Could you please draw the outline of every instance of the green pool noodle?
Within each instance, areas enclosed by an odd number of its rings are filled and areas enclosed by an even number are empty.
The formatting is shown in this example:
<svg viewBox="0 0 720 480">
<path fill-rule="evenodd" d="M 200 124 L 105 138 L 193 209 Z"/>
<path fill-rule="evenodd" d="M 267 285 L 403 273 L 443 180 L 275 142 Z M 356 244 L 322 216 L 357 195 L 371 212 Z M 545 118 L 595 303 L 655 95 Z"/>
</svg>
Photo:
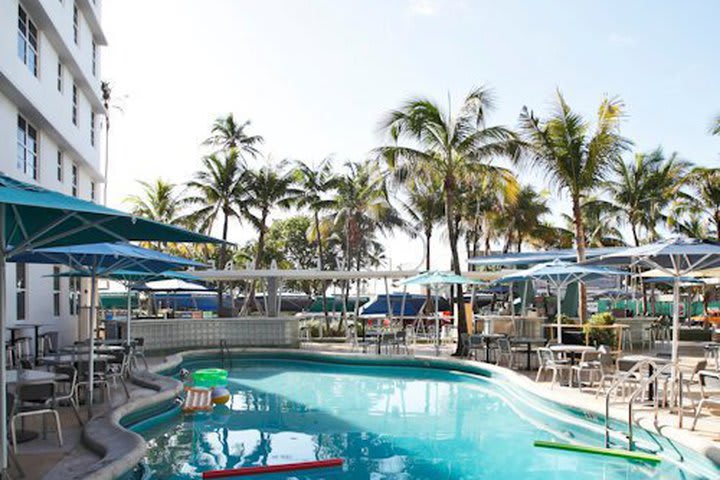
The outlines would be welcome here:
<svg viewBox="0 0 720 480">
<path fill-rule="evenodd" d="M 555 449 L 608 456 L 619 457 L 632 460 L 636 460 L 653 463 L 657 463 L 661 462 L 661 457 L 651 454 L 643 452 L 604 448 L 575 444 L 571 444 L 536 440 L 533 445 L 538 447 Z"/>
</svg>

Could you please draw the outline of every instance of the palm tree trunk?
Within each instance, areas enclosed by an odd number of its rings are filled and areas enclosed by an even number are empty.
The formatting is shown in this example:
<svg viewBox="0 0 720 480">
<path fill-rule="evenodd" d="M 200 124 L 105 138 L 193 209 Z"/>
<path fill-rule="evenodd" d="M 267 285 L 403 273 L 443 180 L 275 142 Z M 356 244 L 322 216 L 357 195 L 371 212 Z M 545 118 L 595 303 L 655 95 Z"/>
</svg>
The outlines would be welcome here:
<svg viewBox="0 0 720 480">
<path fill-rule="evenodd" d="M 223 243 L 221 244 L 218 256 L 218 269 L 222 271 L 225 267 L 226 259 L 226 244 L 228 232 L 229 218 L 228 214 L 224 212 L 223 228 L 222 235 Z M 217 292 L 218 302 L 217 313 L 218 317 L 223 317 L 227 315 L 223 307 L 224 282 L 218 282 Z"/>
<path fill-rule="evenodd" d="M 720 242 L 720 209 L 718 209 L 717 211 L 716 209 L 714 216 L 716 231 L 716 240 Z"/>
<path fill-rule="evenodd" d="M 320 229 L 319 214 L 317 210 L 314 213 L 314 220 L 317 240 L 318 246 L 317 245 L 318 255 L 318 266 L 319 270 L 323 270 L 323 250 L 322 239 Z M 326 285 L 324 281 L 321 281 L 322 289 L 322 309 L 326 324 L 326 327 L 329 332 L 330 326 L 330 321 L 328 313 L 327 308 Z"/>
<path fill-rule="evenodd" d="M 262 264 L 262 260 L 264 253 L 264 244 L 267 227 L 266 228 L 267 217 L 268 213 L 263 212 L 261 216 L 261 221 L 258 236 L 258 240 L 254 265 L 255 263 L 255 269 L 260 269 L 264 267 Z M 256 304 L 256 282 L 252 279 L 249 292 L 245 302 L 249 307 L 253 307 L 259 310 L 259 308 Z"/>
<path fill-rule="evenodd" d="M 455 214 L 454 210 L 455 192 L 454 178 L 450 176 L 445 179 L 445 196 L 447 225 L 450 243 L 452 268 L 455 274 L 461 274 L 459 256 L 457 246 L 457 232 L 455 229 Z M 467 333 L 467 329 L 466 318 L 463 299 L 463 290 L 461 285 L 457 285 L 455 292 L 455 303 L 458 314 L 458 336 Z M 463 354 L 463 349 L 462 342 L 458 341 L 454 355 L 459 356 Z"/>
<path fill-rule="evenodd" d="M 638 236 L 637 229 L 635 224 L 631 223 L 631 230 L 633 238 L 634 243 L 636 247 L 641 245 L 640 244 L 639 238 Z"/>
<path fill-rule="evenodd" d="M 581 210 L 580 199 L 578 195 L 573 195 L 573 212 L 575 227 L 576 248 L 577 258 L 577 262 L 583 262 L 586 257 L 586 243 L 585 238 L 584 223 Z M 587 293 L 584 283 L 580 283 L 579 287 L 578 310 L 578 314 L 582 324 L 585 322 L 587 314 Z"/>
</svg>

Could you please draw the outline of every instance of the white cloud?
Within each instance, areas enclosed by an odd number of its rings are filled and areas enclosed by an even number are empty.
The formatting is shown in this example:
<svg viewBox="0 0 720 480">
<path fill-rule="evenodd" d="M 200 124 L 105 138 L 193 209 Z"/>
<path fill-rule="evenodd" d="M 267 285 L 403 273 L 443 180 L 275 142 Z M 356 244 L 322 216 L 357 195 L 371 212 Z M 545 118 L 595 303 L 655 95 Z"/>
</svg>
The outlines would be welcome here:
<svg viewBox="0 0 720 480">
<path fill-rule="evenodd" d="M 418 15 L 429 16 L 435 15 L 438 11 L 438 5 L 437 1 L 433 0 L 411 0 L 410 7 L 411 12 Z"/>
</svg>

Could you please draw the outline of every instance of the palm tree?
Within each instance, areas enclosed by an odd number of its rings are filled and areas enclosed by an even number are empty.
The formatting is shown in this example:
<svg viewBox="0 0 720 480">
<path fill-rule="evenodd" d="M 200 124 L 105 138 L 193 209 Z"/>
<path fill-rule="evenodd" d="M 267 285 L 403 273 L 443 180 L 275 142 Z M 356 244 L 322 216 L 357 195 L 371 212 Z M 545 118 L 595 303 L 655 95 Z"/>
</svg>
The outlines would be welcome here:
<svg viewBox="0 0 720 480">
<path fill-rule="evenodd" d="M 444 217 L 444 204 L 441 197 L 437 193 L 440 188 L 440 183 L 438 179 L 426 181 L 421 181 L 416 178 L 407 180 L 407 199 L 400 202 L 402 209 L 410 219 L 408 233 L 413 238 L 422 235 L 424 240 L 425 252 L 424 258 L 426 271 L 431 269 L 431 240 L 437 224 L 441 222 Z"/>
<path fill-rule="evenodd" d="M 345 165 L 347 172 L 339 177 L 334 209 L 332 213 L 334 226 L 342 241 L 344 267 L 348 271 L 354 269 L 359 270 L 365 264 L 380 261 L 382 248 L 375 239 L 376 233 L 389 233 L 395 228 L 404 226 L 402 219 L 390 202 L 387 190 L 387 174 L 381 171 L 378 165 L 373 162 L 347 162 Z M 349 294 L 349 282 L 346 282 L 343 290 L 345 305 Z M 360 290 L 360 279 L 357 283 L 358 294 Z M 356 305 L 356 313 L 360 305 Z"/>
<path fill-rule="evenodd" d="M 203 169 L 195 173 L 194 179 L 187 184 L 193 193 L 184 202 L 197 208 L 188 216 L 203 232 L 209 233 L 218 221 L 222 221 L 222 241 L 219 251 L 217 268 L 224 268 L 226 261 L 228 231 L 230 219 L 240 220 L 243 215 L 243 205 L 239 201 L 243 194 L 244 190 L 243 180 L 246 167 L 237 149 L 231 149 L 225 153 L 209 155 L 202 160 Z M 218 282 L 218 315 L 224 314 L 222 299 L 224 286 L 222 282 Z"/>
<path fill-rule="evenodd" d="M 710 129 L 710 133 L 713 135 L 720 135 L 720 115 L 717 115 L 713 120 Z"/>
<path fill-rule="evenodd" d="M 629 225 L 635 246 L 639 246 L 641 242 L 640 236 L 643 229 L 650 241 L 657 238 L 656 228 L 659 222 L 665 222 L 667 218 L 664 212 L 677 192 L 689 164 L 679 159 L 675 152 L 666 158 L 660 148 L 651 152 L 636 154 L 632 162 L 620 161 L 613 166 L 613 177 L 604 183 L 618 212 L 621 222 Z"/>
<path fill-rule="evenodd" d="M 517 252 L 521 252 L 524 241 L 534 238 L 542 226 L 542 217 L 550 212 L 546 199 L 530 185 L 524 185 L 517 194 L 509 198 L 501 208 L 498 218 L 503 221 L 506 238 L 503 252 L 507 253 L 513 243 Z"/>
<path fill-rule="evenodd" d="M 221 150 L 237 149 L 241 157 L 246 153 L 255 158 L 259 153 L 258 146 L 264 142 L 263 136 L 257 135 L 248 135 L 245 130 L 251 125 L 250 119 L 240 123 L 235 120 L 234 115 L 231 113 L 224 117 L 218 117 L 213 124 L 211 128 L 211 136 L 205 140 L 205 144 L 217 147 Z"/>
<path fill-rule="evenodd" d="M 691 195 L 683 200 L 681 200 L 681 209 L 692 214 L 703 216 L 708 220 L 705 221 L 713 227 L 715 237 L 720 241 L 720 168 L 697 167 L 692 169 L 686 177 L 684 182 L 691 190 Z M 710 233 L 711 229 L 705 228 Z"/>
<path fill-rule="evenodd" d="M 141 216 L 159 222 L 169 224 L 178 224 L 180 219 L 180 208 L 181 200 L 179 195 L 175 191 L 176 185 L 165 181 L 161 178 L 157 178 L 152 182 L 148 182 L 140 180 L 136 182 L 142 187 L 142 195 L 137 195 L 133 194 L 126 197 L 125 201 L 131 205 L 131 214 Z"/>
<path fill-rule="evenodd" d="M 546 120 L 540 120 L 527 107 L 523 107 L 520 117 L 521 130 L 528 146 L 526 157 L 531 165 L 545 171 L 554 185 L 559 191 L 568 193 L 571 199 L 577 257 L 578 261 L 585 261 L 586 238 L 585 225 L 581 209 L 583 201 L 602 181 L 612 165 L 620 161 L 622 153 L 630 147 L 630 141 L 620 135 L 620 122 L 623 116 L 624 104 L 618 99 L 604 98 L 599 108 L 595 130 L 591 131 L 590 125 L 578 114 L 572 111 L 558 90 L 555 109 Z M 580 317 L 584 322 L 586 314 L 586 296 L 584 286 L 581 290 L 579 309 Z"/>
<path fill-rule="evenodd" d="M 493 106 L 490 90 L 478 88 L 470 92 L 465 99 L 462 106 L 454 116 L 449 111 L 445 111 L 435 102 L 425 98 L 412 98 L 398 109 L 391 111 L 382 122 L 382 127 L 390 136 L 392 144 L 378 148 L 376 152 L 383 157 L 400 178 L 407 178 L 410 174 L 421 176 L 427 173 L 439 177 L 442 182 L 441 194 L 445 205 L 445 217 L 453 272 L 460 274 L 460 259 L 458 250 L 459 232 L 457 227 L 458 205 L 458 194 L 463 175 L 480 175 L 497 169 L 488 162 L 498 156 L 516 156 L 521 145 L 514 133 L 503 126 L 486 126 L 486 116 Z M 467 331 L 462 287 L 457 287 L 455 301 L 459 317 L 459 334 Z M 462 347 L 458 345 L 458 354 Z"/>
<path fill-rule="evenodd" d="M 250 223 L 258 233 L 254 263 L 254 269 L 264 268 L 263 262 L 266 236 L 269 226 L 268 221 L 271 211 L 276 208 L 289 208 L 296 200 L 302 192 L 294 186 L 294 173 L 286 171 L 286 161 L 276 167 L 268 164 L 254 170 L 246 170 L 244 177 L 244 190 L 238 201 L 242 206 L 242 217 Z M 243 305 L 244 312 L 255 302 L 255 283 L 251 282 L 249 293 Z"/>
<path fill-rule="evenodd" d="M 306 208 L 313 213 L 313 236 L 316 240 L 317 246 L 318 270 L 324 270 L 323 259 L 324 255 L 323 246 L 323 237 L 321 230 L 320 215 L 335 205 L 330 195 L 337 185 L 338 181 L 333 171 L 332 161 L 329 157 L 322 160 L 318 166 L 313 166 L 297 160 L 294 174 L 297 187 L 302 191 L 302 195 L 297 196 L 297 206 Z M 329 320 L 326 302 L 326 289 L 323 285 L 322 292 L 322 308 L 329 330 Z"/>
<path fill-rule="evenodd" d="M 617 246 L 625 246 L 623 236 L 618 224 L 618 219 L 620 215 L 619 209 L 612 203 L 594 196 L 589 196 L 582 201 L 581 210 L 584 224 L 585 238 L 585 246 L 595 248 Z M 563 217 L 567 226 L 567 230 L 573 238 L 573 232 L 575 225 L 573 216 L 564 214 Z"/>
</svg>

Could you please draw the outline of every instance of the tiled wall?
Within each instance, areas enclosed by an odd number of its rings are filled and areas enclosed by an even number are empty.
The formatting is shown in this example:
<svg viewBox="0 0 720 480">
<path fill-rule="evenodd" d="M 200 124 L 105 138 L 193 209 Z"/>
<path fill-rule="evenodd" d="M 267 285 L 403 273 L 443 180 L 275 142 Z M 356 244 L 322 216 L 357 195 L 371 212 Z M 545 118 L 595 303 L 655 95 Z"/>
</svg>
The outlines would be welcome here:
<svg viewBox="0 0 720 480">
<path fill-rule="evenodd" d="M 202 319 L 142 320 L 133 322 L 132 333 L 134 337 L 144 337 L 146 350 L 174 350 L 188 348 L 211 347 L 218 347 L 223 339 L 228 347 L 295 347 L 299 345 L 298 330 L 298 319 L 291 317 L 268 318 L 262 317 L 256 318 L 230 319 Z"/>
</svg>

